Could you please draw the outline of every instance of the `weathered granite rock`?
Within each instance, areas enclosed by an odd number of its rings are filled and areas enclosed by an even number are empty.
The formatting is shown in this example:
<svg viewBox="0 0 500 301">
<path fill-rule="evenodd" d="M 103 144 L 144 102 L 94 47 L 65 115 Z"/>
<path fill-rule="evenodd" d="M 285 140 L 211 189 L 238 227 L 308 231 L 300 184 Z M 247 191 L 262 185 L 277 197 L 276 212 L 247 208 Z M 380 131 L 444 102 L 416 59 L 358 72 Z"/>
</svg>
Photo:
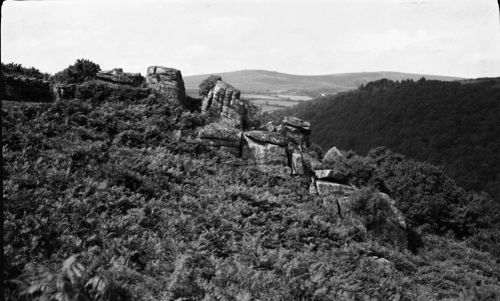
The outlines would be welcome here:
<svg viewBox="0 0 500 301">
<path fill-rule="evenodd" d="M 97 74 L 97 79 L 104 81 L 109 82 L 134 86 L 138 86 L 142 83 L 144 79 L 140 73 L 126 73 L 122 71 L 124 70 L 120 68 L 116 68 L 109 71 L 102 71 Z"/>
<path fill-rule="evenodd" d="M 198 133 L 199 142 L 200 144 L 213 149 L 219 149 L 225 152 L 230 153 L 236 156 L 240 155 L 241 144 L 242 140 L 242 132 L 225 124 L 217 123 L 212 123 L 200 129 Z"/>
<path fill-rule="evenodd" d="M 401 228 L 406 229 L 407 227 L 404 215 L 403 214 L 396 206 L 396 201 L 388 196 L 387 194 L 380 192 L 378 194 L 381 198 L 385 200 L 389 206 L 392 213 L 390 216 L 390 220 L 395 223 L 399 225 Z"/>
<path fill-rule="evenodd" d="M 222 123 L 211 123 L 201 128 L 198 134 L 199 138 L 204 139 L 211 139 L 215 140 L 228 141 L 234 143 L 234 145 L 239 147 L 241 140 L 242 132 L 239 130 Z"/>
<path fill-rule="evenodd" d="M 271 121 L 270 121 L 265 124 L 266 125 L 261 126 L 261 129 L 270 132 L 279 132 L 280 128 L 280 126 Z"/>
<path fill-rule="evenodd" d="M 289 126 L 296 128 L 301 129 L 305 131 L 310 131 L 310 123 L 306 121 L 304 121 L 298 118 L 294 117 L 284 117 L 282 123 Z"/>
<path fill-rule="evenodd" d="M 285 147 L 288 143 L 287 139 L 281 135 L 280 134 L 266 131 L 249 131 L 244 133 L 245 136 L 250 138 L 258 142 L 264 143 L 268 143 L 277 145 Z"/>
<path fill-rule="evenodd" d="M 247 115 L 248 102 L 244 101 L 240 99 L 241 92 L 237 89 L 221 80 L 218 80 L 215 85 L 204 98 L 202 104 L 202 113 L 208 114 L 220 118 L 220 122 L 224 123 L 237 128 L 242 128 Z"/>
<path fill-rule="evenodd" d="M 302 158 L 302 154 L 297 150 L 292 150 L 289 155 L 290 160 L 290 166 L 292 169 L 292 174 L 295 175 L 303 175 L 305 174 L 303 161 Z"/>
<path fill-rule="evenodd" d="M 316 180 L 315 183 L 316 188 L 318 196 L 319 195 L 327 195 L 331 194 L 343 196 L 353 194 L 356 190 L 356 188 L 351 186 L 344 185 L 342 184 L 329 182 L 320 180 Z"/>
<path fill-rule="evenodd" d="M 318 191 L 316 185 L 316 181 L 313 175 L 312 177 L 310 177 L 309 194 L 314 195 L 318 195 Z"/>
<path fill-rule="evenodd" d="M 310 129 L 310 123 L 295 117 L 283 117 L 282 124 L 279 128 L 279 132 L 283 135 L 288 138 L 295 143 L 301 145 L 306 145 L 309 143 Z"/>
<path fill-rule="evenodd" d="M 333 145 L 325 154 L 323 158 L 323 162 L 328 163 L 330 163 L 335 162 L 341 158 L 344 158 L 343 154 L 334 146 Z"/>
<path fill-rule="evenodd" d="M 378 203 L 372 204 L 365 204 L 366 208 L 372 208 L 368 210 L 366 209 L 360 211 L 358 202 L 353 191 L 347 193 L 341 194 L 328 194 L 323 197 L 323 202 L 332 204 L 333 214 L 337 214 L 341 219 L 351 219 L 359 221 L 363 223 L 369 232 L 373 233 L 379 238 L 403 249 L 407 247 L 408 242 L 405 219 L 402 213 L 396 208 L 395 203 L 388 195 L 382 193 L 378 193 L 379 198 L 372 198 L 366 201 Z M 321 185 L 320 181 L 316 181 L 316 186 Z"/>
<path fill-rule="evenodd" d="M 242 149 L 242 156 L 243 158 L 255 161 L 259 165 L 280 165 L 287 166 L 288 159 L 285 147 L 279 145 L 257 141 L 248 136 L 244 135 L 244 141 Z"/>
<path fill-rule="evenodd" d="M 300 129 L 286 125 L 282 125 L 280 129 L 281 134 L 288 138 L 292 141 L 297 144 L 304 144 L 308 143 L 309 139 L 309 135 L 308 134 L 304 134 Z"/>
<path fill-rule="evenodd" d="M 155 90 L 168 99 L 173 100 L 180 101 L 184 101 L 185 97 L 185 89 L 183 80 L 182 75 L 180 71 L 176 69 L 159 66 L 151 66 L 147 68 L 146 82 L 151 88 Z"/>
<path fill-rule="evenodd" d="M 305 174 L 312 176 L 314 176 L 314 171 L 316 170 L 325 169 L 324 164 L 311 154 L 309 152 L 305 151 L 303 152 L 302 153 L 302 160 Z"/>
<path fill-rule="evenodd" d="M 324 169 L 320 170 L 314 170 L 315 177 L 320 180 L 328 181 L 332 182 L 341 181 L 345 180 L 346 176 L 345 174 L 337 170 L 333 169 Z"/>
</svg>

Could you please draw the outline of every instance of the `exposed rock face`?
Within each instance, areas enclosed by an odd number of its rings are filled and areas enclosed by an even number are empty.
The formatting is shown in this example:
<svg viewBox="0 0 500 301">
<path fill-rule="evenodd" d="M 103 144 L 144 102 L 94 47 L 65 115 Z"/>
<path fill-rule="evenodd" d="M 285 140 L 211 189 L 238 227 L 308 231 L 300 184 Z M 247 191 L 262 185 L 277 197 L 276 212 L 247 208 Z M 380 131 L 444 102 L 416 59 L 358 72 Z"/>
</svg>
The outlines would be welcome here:
<svg viewBox="0 0 500 301">
<path fill-rule="evenodd" d="M 261 143 L 267 143 L 277 145 L 284 147 L 287 146 L 288 142 L 286 138 L 276 133 L 264 131 L 247 131 L 249 132 L 245 132 L 245 136 L 251 138 L 251 139 Z"/>
<path fill-rule="evenodd" d="M 303 152 L 302 154 L 302 158 L 304 169 L 305 174 L 314 176 L 316 170 L 324 169 L 324 166 L 322 162 L 317 159 L 311 154 L 307 152 Z"/>
<path fill-rule="evenodd" d="M 134 86 L 138 86 L 143 83 L 144 78 L 142 77 L 140 73 L 126 73 L 122 71 L 124 70 L 120 68 L 116 68 L 109 71 L 102 71 L 97 74 L 97 79 L 104 81 L 120 84 L 122 84 Z"/>
<path fill-rule="evenodd" d="M 334 162 L 344 157 L 340 151 L 334 146 L 331 148 L 330 148 L 324 156 L 323 159 L 324 162 Z"/>
<path fill-rule="evenodd" d="M 285 139 L 274 133 L 261 131 L 252 131 L 244 134 L 244 142 L 242 150 L 242 157 L 248 159 L 255 161 L 259 165 L 280 165 L 287 166 L 288 160 L 286 149 L 285 147 L 287 143 Z"/>
<path fill-rule="evenodd" d="M 403 214 L 396 206 L 396 201 L 388 196 L 387 194 L 379 192 L 378 195 L 387 202 L 392 213 L 393 214 L 389 214 L 389 221 L 393 223 L 399 225 L 402 229 L 406 229 L 407 227 L 404 215 Z"/>
<path fill-rule="evenodd" d="M 297 149 L 291 149 L 289 152 L 289 156 L 290 166 L 292 169 L 292 174 L 295 175 L 303 175 L 305 174 L 304 165 L 302 157 L 302 153 Z"/>
<path fill-rule="evenodd" d="M 239 130 L 222 123 L 212 123 L 200 129 L 198 136 L 201 144 L 213 148 L 220 148 L 239 157 L 240 153 L 242 139 L 242 132 Z"/>
<path fill-rule="evenodd" d="M 335 182 L 336 181 L 344 181 L 346 176 L 345 175 L 345 174 L 337 170 L 333 169 L 322 169 L 320 170 L 314 170 L 315 177 L 318 179 L 323 180 Z"/>
<path fill-rule="evenodd" d="M 162 95 L 167 98 L 171 100 L 184 101 L 185 97 L 185 89 L 183 80 L 182 75 L 180 71 L 176 69 L 159 66 L 152 66 L 147 68 L 146 83 L 153 89 L 157 91 Z"/>
<path fill-rule="evenodd" d="M 204 113 L 219 117 L 221 122 L 236 128 L 242 128 L 244 122 L 247 118 L 246 114 L 249 106 L 248 102 L 244 101 L 240 99 L 241 92 L 237 89 L 221 80 L 217 80 L 215 85 L 207 94 L 204 98 L 202 104 L 202 113 Z"/>
<path fill-rule="evenodd" d="M 279 130 L 284 136 L 288 138 L 295 143 L 301 145 L 309 145 L 310 127 L 310 123 L 294 117 L 285 117 Z"/>
<path fill-rule="evenodd" d="M 320 180 L 316 180 L 315 183 L 317 195 L 335 195 L 344 196 L 349 195 L 355 192 L 356 188 L 351 186 Z"/>
</svg>

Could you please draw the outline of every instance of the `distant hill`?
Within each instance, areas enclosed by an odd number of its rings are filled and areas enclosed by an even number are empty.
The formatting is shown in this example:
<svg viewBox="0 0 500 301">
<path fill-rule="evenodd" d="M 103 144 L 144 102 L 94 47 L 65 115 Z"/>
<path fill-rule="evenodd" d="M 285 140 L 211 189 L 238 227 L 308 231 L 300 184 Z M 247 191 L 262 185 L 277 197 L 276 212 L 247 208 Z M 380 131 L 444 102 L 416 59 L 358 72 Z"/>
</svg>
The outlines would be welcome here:
<svg viewBox="0 0 500 301">
<path fill-rule="evenodd" d="M 457 180 L 459 184 L 469 189 L 488 191 L 496 200 L 500 201 L 500 106 L 500 78 L 491 78 L 453 82 L 435 81 L 427 80 L 396 82 L 385 80 L 370 83 L 356 90 L 334 96 L 324 97 L 302 103 L 279 113 L 283 115 L 292 115 L 311 121 L 312 140 L 325 149 L 334 146 L 344 149 L 351 149 L 364 155 L 371 149 L 378 146 L 384 146 L 415 159 L 443 166 L 446 172 Z"/>
<path fill-rule="evenodd" d="M 385 72 L 387 71 L 375 72 L 345 73 L 322 75 L 296 75 L 263 70 L 241 70 L 241 71 L 214 73 L 220 75 L 226 81 L 230 83 L 244 92 L 263 92 L 276 93 L 290 91 L 315 91 L 336 92 L 354 89 L 363 84 L 373 81 L 385 78 L 392 80 L 399 80 L 410 79 L 417 80 L 421 78 L 440 80 L 447 81 L 458 80 L 461 78 L 455 77 L 440 76 L 394 72 Z M 199 84 L 211 74 L 185 76 L 184 81 L 187 89 L 197 89 Z"/>
</svg>

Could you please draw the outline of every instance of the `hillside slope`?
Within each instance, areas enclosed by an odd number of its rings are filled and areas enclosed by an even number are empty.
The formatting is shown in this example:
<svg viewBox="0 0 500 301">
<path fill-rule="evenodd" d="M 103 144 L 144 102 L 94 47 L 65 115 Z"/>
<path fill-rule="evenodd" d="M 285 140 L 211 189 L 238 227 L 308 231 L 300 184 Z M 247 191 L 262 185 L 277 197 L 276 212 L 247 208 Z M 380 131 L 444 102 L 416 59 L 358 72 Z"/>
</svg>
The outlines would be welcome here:
<svg viewBox="0 0 500 301">
<path fill-rule="evenodd" d="M 500 101 L 500 78 L 462 82 L 424 81 L 407 81 L 400 83 L 384 80 L 371 83 L 355 91 L 336 96 L 322 98 L 298 105 L 292 109 L 284 111 L 278 114 L 293 115 L 311 121 L 313 131 L 312 140 L 326 149 L 334 145 L 344 149 L 351 149 L 364 155 L 373 147 L 384 146 L 418 160 L 431 162 L 443 166 L 447 173 L 468 189 L 485 190 L 500 201 Z"/>
<path fill-rule="evenodd" d="M 343 153 L 321 163 L 330 164 L 346 175 L 346 183 L 360 188 L 355 194 L 343 198 L 354 205 L 342 216 L 334 195 L 310 194 L 310 177 L 267 171 L 253 162 L 196 142 L 197 132 L 210 121 L 189 102 L 172 101 L 148 88 L 99 85 L 92 81 L 80 84 L 79 98 L 38 105 L 13 103 L 2 106 L 4 233 L 4 280 L 5 300 L 278 300 L 494 300 L 500 298 L 499 235 L 498 207 L 486 197 L 465 192 L 436 167 L 406 159 L 387 150 L 375 149 L 366 157 Z M 387 207 L 387 199 L 381 200 L 379 190 L 387 193 L 406 216 L 408 225 L 420 226 L 419 232 L 405 227 L 408 245 L 393 242 L 394 233 L 379 226 L 385 224 L 392 209 Z"/>
<path fill-rule="evenodd" d="M 423 77 L 430 79 L 449 80 L 457 80 L 460 78 L 441 76 L 415 74 L 395 72 L 373 72 L 347 73 L 324 75 L 295 75 L 263 70 L 243 70 L 239 71 L 216 73 L 224 79 L 236 86 L 244 92 L 279 92 L 295 90 L 311 91 L 320 90 L 342 91 L 356 88 L 362 84 L 372 81 L 384 78 L 395 80 L 411 79 L 417 80 Z M 184 80 L 187 89 L 198 89 L 198 85 L 211 74 L 185 76 Z"/>
</svg>

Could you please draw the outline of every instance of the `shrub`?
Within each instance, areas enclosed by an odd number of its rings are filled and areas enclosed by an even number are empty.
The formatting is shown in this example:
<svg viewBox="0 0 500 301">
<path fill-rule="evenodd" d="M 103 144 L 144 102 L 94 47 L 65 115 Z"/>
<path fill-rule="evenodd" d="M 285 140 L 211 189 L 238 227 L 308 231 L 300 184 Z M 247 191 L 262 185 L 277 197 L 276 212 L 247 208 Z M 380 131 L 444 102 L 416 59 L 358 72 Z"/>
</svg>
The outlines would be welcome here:
<svg viewBox="0 0 500 301">
<path fill-rule="evenodd" d="M 69 84 L 80 83 L 91 79 L 95 79 L 97 74 L 101 69 L 99 65 L 89 60 L 85 59 L 78 59 L 74 64 L 69 66 L 65 69 L 55 74 L 51 79 L 53 81 L 58 83 Z"/>
</svg>

